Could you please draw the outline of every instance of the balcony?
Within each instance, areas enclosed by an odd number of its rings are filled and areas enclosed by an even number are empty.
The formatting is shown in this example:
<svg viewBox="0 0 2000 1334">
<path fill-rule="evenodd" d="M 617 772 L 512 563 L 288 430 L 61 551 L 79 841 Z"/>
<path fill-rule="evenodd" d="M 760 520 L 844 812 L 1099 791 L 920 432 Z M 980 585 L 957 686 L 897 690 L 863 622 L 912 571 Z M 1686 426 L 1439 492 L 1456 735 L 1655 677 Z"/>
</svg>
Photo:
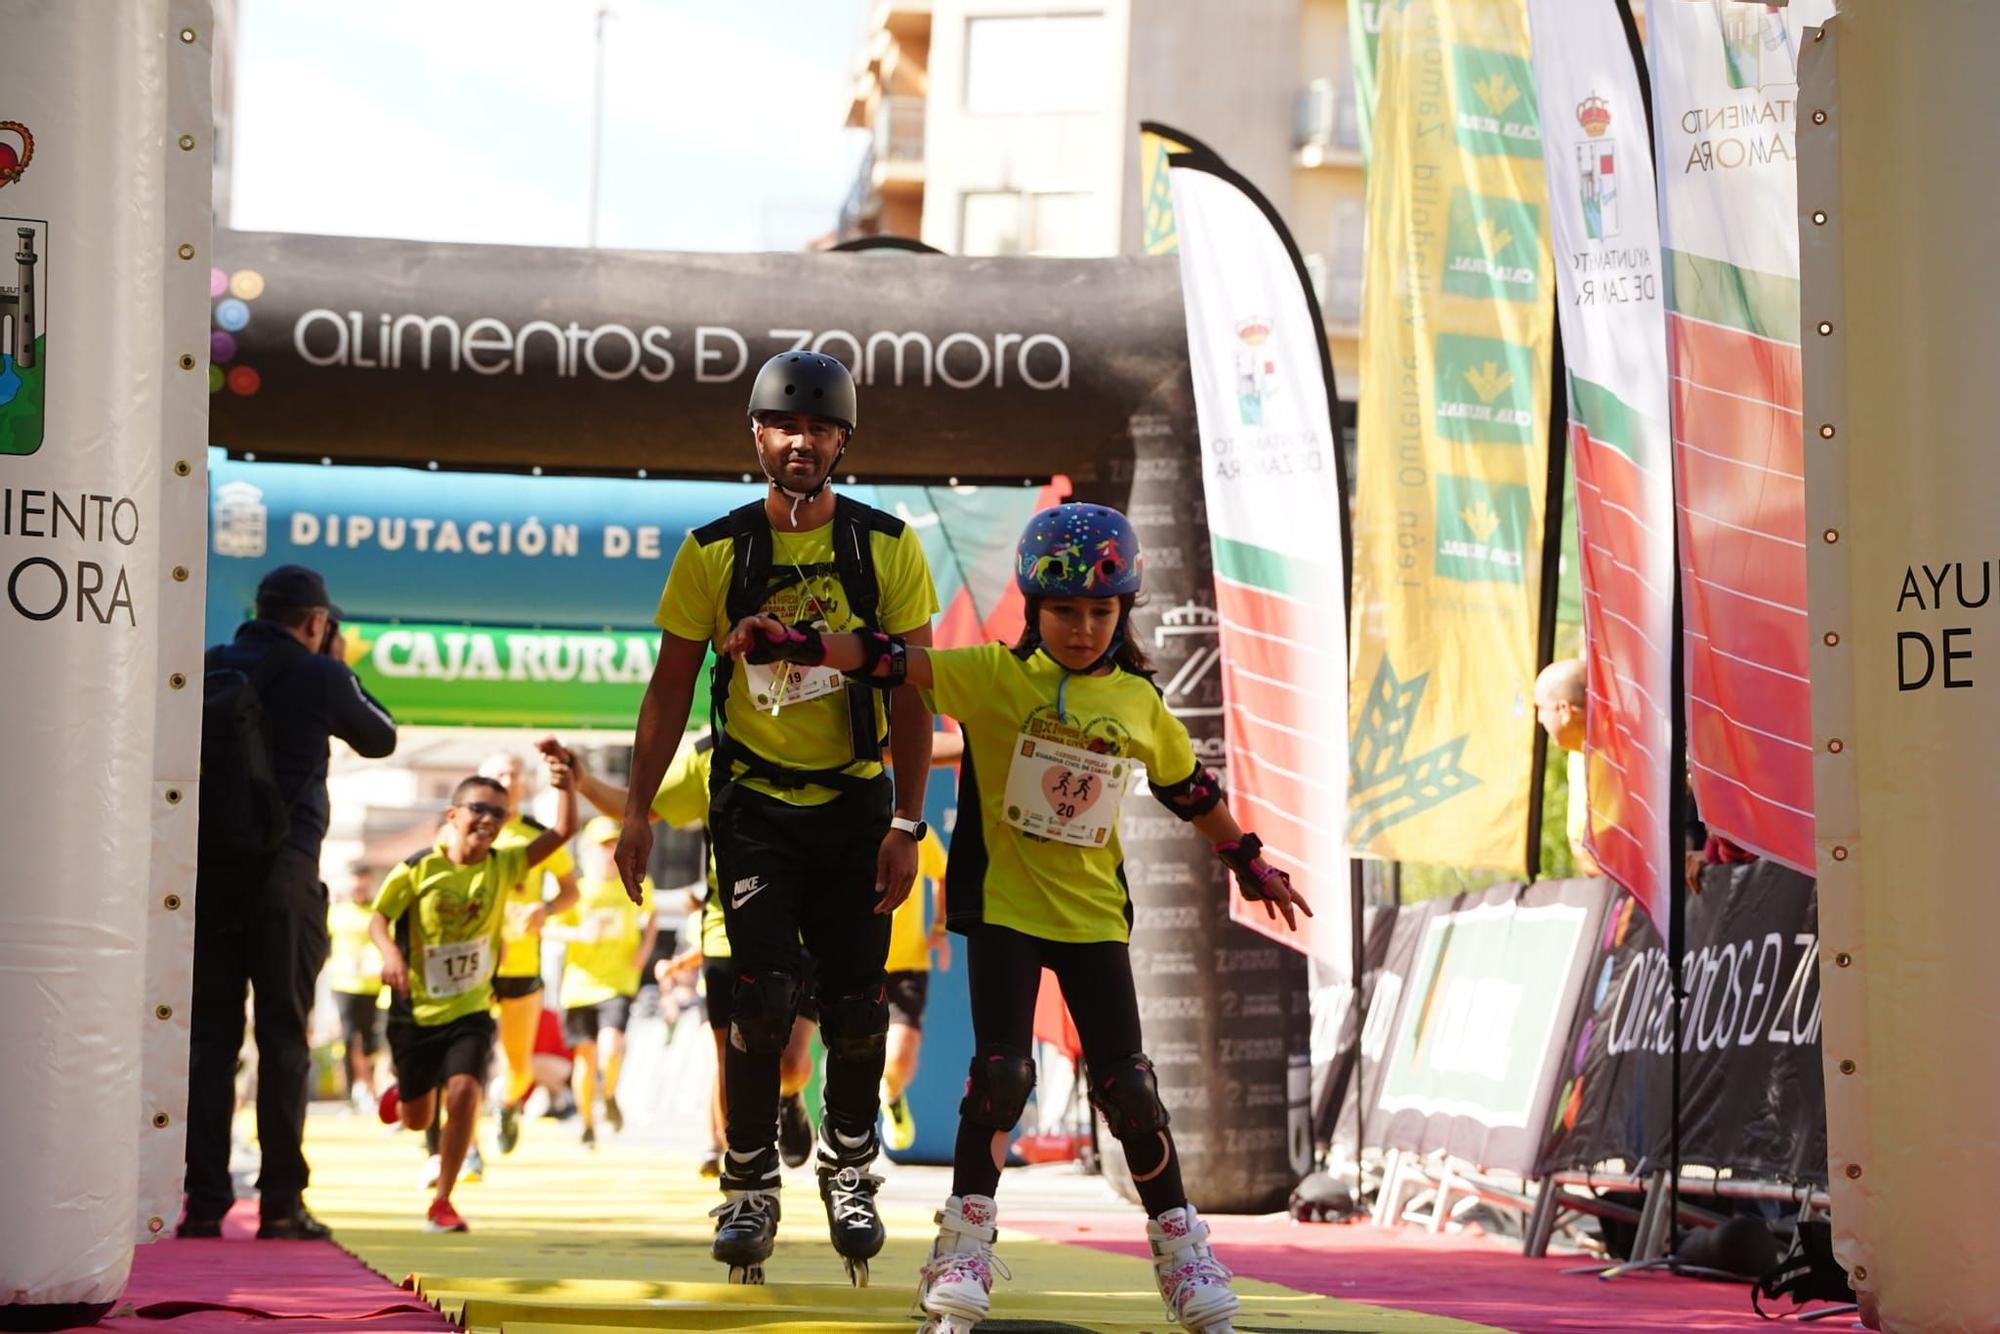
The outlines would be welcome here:
<svg viewBox="0 0 2000 1334">
<path fill-rule="evenodd" d="M 1303 167 L 1358 167 L 1362 165 L 1359 119 L 1352 77 L 1313 79 L 1298 97 L 1295 133 L 1296 162 Z"/>
<path fill-rule="evenodd" d="M 925 144 L 925 98 L 907 94 L 885 96 L 880 100 L 872 125 L 873 139 L 871 150 L 877 188 L 886 189 L 922 185 Z"/>
<path fill-rule="evenodd" d="M 1362 277 L 1359 253 L 1350 254 L 1337 254 L 1331 257 L 1320 253 L 1310 253 L 1303 256 L 1304 267 L 1320 307 L 1327 337 L 1334 339 L 1358 339 L 1362 307 Z"/>
</svg>

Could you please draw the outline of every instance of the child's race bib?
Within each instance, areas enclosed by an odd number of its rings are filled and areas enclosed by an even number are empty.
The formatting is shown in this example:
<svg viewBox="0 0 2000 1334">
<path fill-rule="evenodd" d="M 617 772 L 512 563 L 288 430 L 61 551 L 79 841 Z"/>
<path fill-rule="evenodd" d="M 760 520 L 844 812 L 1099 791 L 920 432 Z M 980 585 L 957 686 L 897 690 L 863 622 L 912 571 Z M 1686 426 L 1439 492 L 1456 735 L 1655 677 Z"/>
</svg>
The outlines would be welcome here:
<svg viewBox="0 0 2000 1334">
<path fill-rule="evenodd" d="M 426 994 L 434 998 L 464 994 L 487 980 L 493 972 L 492 937 L 483 935 L 475 940 L 423 946 L 423 967 Z"/>
<path fill-rule="evenodd" d="M 1020 734 L 1011 762 L 1004 794 L 1006 822 L 1032 835 L 1085 847 L 1105 847 L 1115 822 L 1125 783 L 1132 766 L 1130 760 Z"/>
</svg>

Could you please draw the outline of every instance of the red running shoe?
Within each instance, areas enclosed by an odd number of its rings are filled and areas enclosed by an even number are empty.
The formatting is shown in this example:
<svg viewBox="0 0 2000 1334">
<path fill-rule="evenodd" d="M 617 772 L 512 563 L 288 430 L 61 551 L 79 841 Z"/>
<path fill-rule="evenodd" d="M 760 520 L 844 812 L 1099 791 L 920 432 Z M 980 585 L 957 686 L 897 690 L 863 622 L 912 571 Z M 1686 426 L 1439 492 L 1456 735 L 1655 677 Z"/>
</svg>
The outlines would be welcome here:
<svg viewBox="0 0 2000 1334">
<path fill-rule="evenodd" d="M 426 1227 L 429 1232 L 463 1233 L 469 1230 L 466 1222 L 458 1213 L 448 1199 L 434 1199 L 428 1210 Z"/>
<path fill-rule="evenodd" d="M 398 1124 L 400 1100 L 397 1086 L 392 1082 L 379 1097 L 376 1110 L 379 1119 L 383 1124 L 393 1126 Z"/>
</svg>

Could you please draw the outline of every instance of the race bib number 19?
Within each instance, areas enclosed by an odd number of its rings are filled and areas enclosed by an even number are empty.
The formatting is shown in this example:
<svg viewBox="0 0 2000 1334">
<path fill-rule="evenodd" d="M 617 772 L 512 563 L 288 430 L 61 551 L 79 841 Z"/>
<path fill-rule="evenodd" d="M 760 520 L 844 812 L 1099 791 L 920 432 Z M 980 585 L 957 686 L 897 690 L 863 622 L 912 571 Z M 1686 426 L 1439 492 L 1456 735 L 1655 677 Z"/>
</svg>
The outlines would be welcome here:
<svg viewBox="0 0 2000 1334">
<path fill-rule="evenodd" d="M 758 709 L 774 712 L 784 707 L 820 698 L 844 688 L 844 677 L 839 671 L 825 667 L 809 667 L 792 663 L 778 662 L 770 664 L 746 664 L 746 683 L 753 703 Z M 819 622 L 815 627 L 826 632 L 825 622 Z"/>
<path fill-rule="evenodd" d="M 494 968 L 490 936 L 482 936 L 474 940 L 425 946 L 423 952 L 425 990 L 430 997 L 437 998 L 464 994 L 487 980 Z"/>
<path fill-rule="evenodd" d="M 1018 736 L 1004 795 L 1006 821 L 1018 830 L 1044 838 L 1085 847 L 1105 847 L 1115 821 L 1131 762 L 1121 757 L 1105 755 L 1024 734 Z"/>
</svg>

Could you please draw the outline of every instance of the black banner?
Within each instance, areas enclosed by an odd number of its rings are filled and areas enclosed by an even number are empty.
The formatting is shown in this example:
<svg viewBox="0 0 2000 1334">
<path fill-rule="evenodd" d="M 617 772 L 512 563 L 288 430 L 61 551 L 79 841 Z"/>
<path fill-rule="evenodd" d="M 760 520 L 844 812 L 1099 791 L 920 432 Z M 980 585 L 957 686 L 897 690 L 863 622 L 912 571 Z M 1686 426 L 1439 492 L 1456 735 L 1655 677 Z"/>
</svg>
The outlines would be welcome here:
<svg viewBox="0 0 2000 1334">
<path fill-rule="evenodd" d="M 1681 1155 L 1683 1163 L 1773 1180 L 1824 1184 L 1827 1178 L 1815 881 L 1773 862 L 1706 867 L 1702 892 L 1687 901 L 1686 997 L 1683 1010 Z M 1599 938 L 1591 985 L 1564 1054 L 1565 1080 L 1540 1166 L 1543 1172 L 1622 1161 L 1642 1172 L 1668 1164 L 1671 1126 L 1672 978 L 1661 937 L 1631 899 L 1621 895 Z"/>
<path fill-rule="evenodd" d="M 284 234 L 219 232 L 215 242 L 211 440 L 261 459 L 347 462 L 732 478 L 752 464 L 744 411 L 752 376 L 767 357 L 790 348 L 814 349 L 848 363 L 862 385 L 859 432 L 843 466 L 870 480 L 1023 482 L 1064 472 L 1080 481 L 1113 480 L 1132 464 L 1131 420 L 1163 386 L 1188 374 L 1177 262 L 1172 257 L 1072 260 L 895 254 L 680 254 L 439 244 Z"/>
</svg>

